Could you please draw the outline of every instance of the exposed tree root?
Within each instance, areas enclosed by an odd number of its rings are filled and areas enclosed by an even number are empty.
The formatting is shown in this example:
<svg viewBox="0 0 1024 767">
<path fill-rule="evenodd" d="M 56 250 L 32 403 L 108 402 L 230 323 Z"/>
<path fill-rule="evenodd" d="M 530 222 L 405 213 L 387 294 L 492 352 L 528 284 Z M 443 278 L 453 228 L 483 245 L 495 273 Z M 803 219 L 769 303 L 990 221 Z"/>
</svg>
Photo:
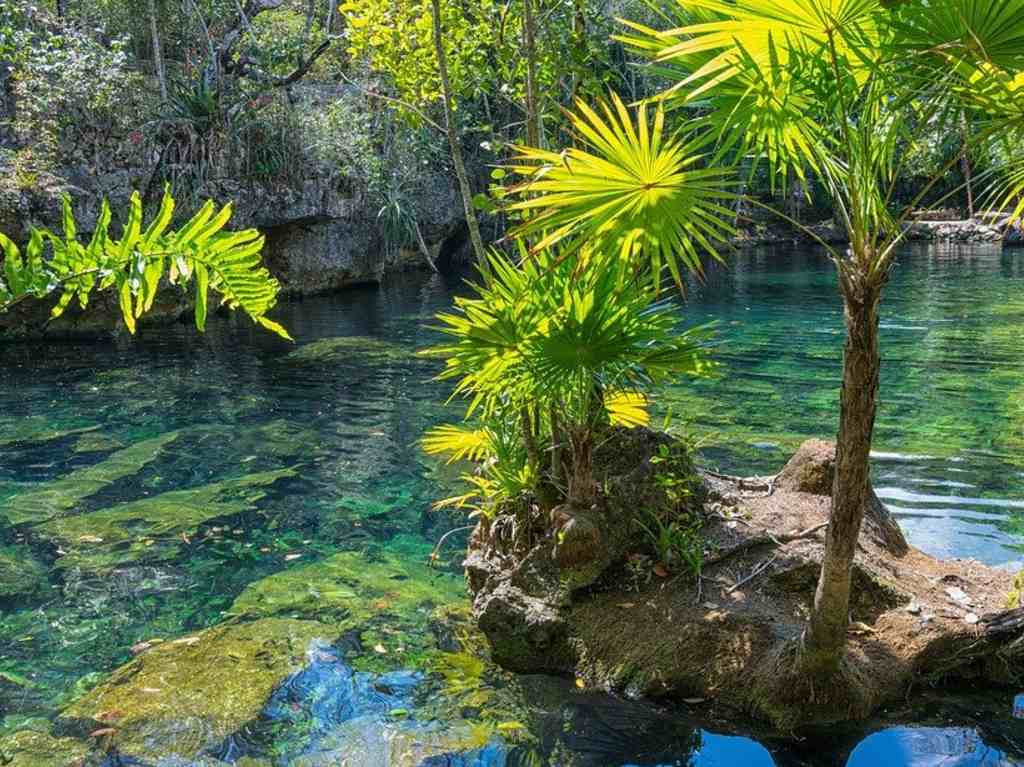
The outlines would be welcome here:
<svg viewBox="0 0 1024 767">
<path fill-rule="evenodd" d="M 812 537 L 826 527 L 828 523 L 824 522 L 798 532 L 789 534 L 778 534 L 770 533 L 750 538 L 705 560 L 704 567 L 708 568 L 718 564 L 736 555 L 744 553 L 758 547 L 770 545 L 780 546 L 798 540 Z"/>
</svg>

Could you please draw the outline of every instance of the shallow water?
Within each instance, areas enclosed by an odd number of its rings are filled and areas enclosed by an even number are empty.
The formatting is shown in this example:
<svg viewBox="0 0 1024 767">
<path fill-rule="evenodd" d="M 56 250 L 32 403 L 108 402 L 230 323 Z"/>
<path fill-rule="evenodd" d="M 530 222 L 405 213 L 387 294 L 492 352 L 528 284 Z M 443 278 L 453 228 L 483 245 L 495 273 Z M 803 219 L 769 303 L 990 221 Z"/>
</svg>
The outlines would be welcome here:
<svg viewBox="0 0 1024 767">
<path fill-rule="evenodd" d="M 491 755 L 465 748 L 430 764 L 500 765 L 1007 765 L 1024 763 L 1024 731 L 1009 718 L 1010 696 L 1003 691 L 935 698 L 848 731 L 824 733 L 801 742 L 737 736 L 737 724 L 717 721 L 702 709 L 671 713 L 579 692 L 569 683 L 507 675 L 465 660 L 479 655 L 479 640 L 466 628 L 438 631 L 435 603 L 459 601 L 459 538 L 450 539 L 434 572 L 422 567 L 439 535 L 453 523 L 429 509 L 431 502 L 451 489 L 451 472 L 422 456 L 414 443 L 425 427 L 459 415 L 430 378 L 437 367 L 412 353 L 435 338 L 425 324 L 461 287 L 459 280 L 416 275 L 383 286 L 287 304 L 280 317 L 298 341 L 294 348 L 229 317 L 216 322 L 203 337 L 183 325 L 144 331 L 136 341 L 12 346 L 0 349 L 0 562 L 5 552 L 31 574 L 13 587 L 0 580 L 0 735 L 27 729 L 46 730 L 58 709 L 79 698 L 149 640 L 186 638 L 256 605 L 268 615 L 359 622 L 357 631 L 346 633 L 338 660 L 363 673 L 424 672 L 408 720 L 359 719 L 369 765 L 418 727 L 443 721 L 497 747 Z M 1009 568 L 1024 561 L 1024 251 L 920 249 L 902 255 L 883 308 L 883 393 L 876 440 L 875 482 L 914 544 L 936 555 L 971 557 Z M 833 433 L 842 319 L 829 265 L 815 253 L 766 250 L 740 256 L 690 291 L 687 316 L 720 321 L 722 373 L 718 380 L 681 383 L 658 405 L 674 426 L 704 440 L 704 461 L 730 471 L 773 472 L 803 438 Z M 352 722 L 323 721 L 322 710 L 301 695 L 289 703 L 299 714 L 276 721 L 273 707 L 255 709 L 259 721 L 206 750 L 214 764 L 244 756 L 311 765 L 309 732 L 325 734 L 351 751 Z M 339 592 L 300 594 L 325 562 L 341 572 Z M 169 733 L 156 741 L 156 751 L 172 755 L 184 747 Z M 320 613 L 331 599 L 347 605 L 329 617 Z M 186 692 L 162 692 L 186 708 Z"/>
</svg>

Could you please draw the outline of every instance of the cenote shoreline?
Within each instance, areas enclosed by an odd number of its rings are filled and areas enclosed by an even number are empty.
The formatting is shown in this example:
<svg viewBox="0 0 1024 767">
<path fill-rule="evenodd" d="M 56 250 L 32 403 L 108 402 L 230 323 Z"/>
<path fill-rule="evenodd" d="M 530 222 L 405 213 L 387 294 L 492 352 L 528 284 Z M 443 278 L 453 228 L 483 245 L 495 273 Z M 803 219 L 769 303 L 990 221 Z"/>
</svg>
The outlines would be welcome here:
<svg viewBox="0 0 1024 767">
<path fill-rule="evenodd" d="M 455 490 L 455 471 L 421 452 L 415 442 L 427 427 L 457 417 L 432 379 L 438 366 L 414 353 L 435 341 L 430 318 L 464 290 L 460 280 L 415 273 L 366 289 L 282 304 L 282 319 L 298 341 L 294 347 L 257 333 L 242 322 L 217 317 L 203 338 L 182 324 L 141 329 L 137 342 L 16 344 L 2 347 L 0 502 L 4 554 L 37 564 L 3 596 L 0 620 L 0 750 L 17 765 L 62 765 L 84 756 L 100 764 L 109 745 L 154 764 L 317 764 L 346 748 L 372 765 L 386 747 L 420 762 L 445 755 L 450 764 L 525 765 L 530 754 L 547 765 L 672 764 L 859 765 L 954 755 L 965 764 L 1013 765 L 1024 761 L 1019 723 L 1010 717 L 1012 694 L 972 686 L 928 691 L 859 725 L 808 732 L 803 740 L 781 737 L 705 702 L 660 707 L 580 690 L 572 679 L 519 678 L 493 666 L 469 619 L 461 568 L 466 534 L 450 537 L 433 569 L 427 565 L 440 534 L 464 523 L 429 508 Z M 911 248 L 901 257 L 882 318 L 886 390 L 880 414 L 874 484 L 914 546 L 934 556 L 976 558 L 1009 571 L 1021 564 L 1018 501 L 1024 497 L 1023 435 L 1009 417 L 1020 404 L 1024 269 L 1020 251 Z M 818 254 L 801 249 L 751 251 L 695 287 L 682 311 L 695 322 L 718 317 L 720 357 L 730 376 L 670 389 L 655 420 L 705 438 L 700 463 L 724 474 L 772 474 L 804 439 L 833 431 L 839 323 L 829 267 Z M 216 696 L 241 669 L 252 669 L 254 683 L 228 707 Z"/>
</svg>

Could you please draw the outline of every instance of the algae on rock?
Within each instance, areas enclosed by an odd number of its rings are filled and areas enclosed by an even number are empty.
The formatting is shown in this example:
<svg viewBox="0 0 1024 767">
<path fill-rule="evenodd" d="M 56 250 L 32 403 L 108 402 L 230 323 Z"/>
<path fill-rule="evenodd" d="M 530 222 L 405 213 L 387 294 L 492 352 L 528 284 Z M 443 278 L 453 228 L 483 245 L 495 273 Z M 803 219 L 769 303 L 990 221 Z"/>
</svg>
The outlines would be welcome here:
<svg viewBox="0 0 1024 767">
<path fill-rule="evenodd" d="M 397 616 L 400 620 L 406 619 L 419 608 L 440 606 L 463 598 L 465 592 L 461 580 L 432 569 L 426 563 L 385 555 L 374 562 L 360 552 L 346 551 L 317 562 L 283 571 L 251 584 L 235 600 L 229 613 L 240 616 L 263 617 L 278 615 L 301 615 L 335 623 L 347 628 L 356 627 L 381 614 Z M 418 616 L 409 626 L 422 621 Z"/>
<path fill-rule="evenodd" d="M 101 427 L 92 426 L 62 429 L 53 427 L 52 419 L 46 416 L 20 416 L 2 422 L 2 432 L 0 432 L 0 450 L 15 445 L 38 445 L 96 431 Z"/>
<path fill-rule="evenodd" d="M 332 629 L 316 621 L 269 618 L 247 623 L 225 623 L 188 637 L 154 646 L 112 673 L 107 680 L 64 710 L 57 722 L 63 731 L 85 734 L 99 727 L 114 727 L 111 745 L 123 754 L 140 758 L 168 756 L 169 745 L 180 758 L 191 759 L 222 744 L 227 737 L 258 717 L 277 685 L 305 665 L 307 650 L 315 639 L 334 640 Z"/>
<path fill-rule="evenodd" d="M 324 364 L 349 361 L 356 356 L 368 357 L 380 361 L 391 359 L 415 359 L 414 354 L 407 348 L 377 338 L 366 336 L 344 336 L 326 338 L 306 344 L 288 354 L 285 359 L 290 362 L 305 364 Z"/>
<path fill-rule="evenodd" d="M 23 730 L 0 740 L 0 763 L 8 767 L 66 767 L 83 762 L 89 750 L 89 746 L 83 741 L 67 737 L 57 738 L 45 733 L 29 730 Z"/>
<path fill-rule="evenodd" d="M 173 559 L 187 539 L 203 524 L 213 519 L 251 511 L 266 494 L 266 488 L 283 478 L 296 476 L 297 470 L 291 468 L 247 475 L 190 489 L 173 491 L 84 514 L 57 519 L 35 528 L 35 532 L 59 546 L 63 553 L 56 565 L 62 568 L 75 567 L 94 572 L 108 570 L 123 564 L 148 563 Z"/>
<path fill-rule="evenodd" d="M 136 474 L 159 456 L 162 450 L 177 439 L 178 432 L 170 432 L 156 437 L 138 442 L 122 450 L 117 451 L 98 463 L 72 472 L 58 479 L 30 489 L 9 499 L 2 511 L 10 525 L 35 524 L 47 521 L 71 511 L 81 502 L 116 481 Z"/>
<path fill-rule="evenodd" d="M 34 595 L 46 585 L 47 581 L 45 568 L 31 554 L 27 547 L 19 545 L 0 547 L 0 601 L 13 598 L 22 598 Z"/>
</svg>

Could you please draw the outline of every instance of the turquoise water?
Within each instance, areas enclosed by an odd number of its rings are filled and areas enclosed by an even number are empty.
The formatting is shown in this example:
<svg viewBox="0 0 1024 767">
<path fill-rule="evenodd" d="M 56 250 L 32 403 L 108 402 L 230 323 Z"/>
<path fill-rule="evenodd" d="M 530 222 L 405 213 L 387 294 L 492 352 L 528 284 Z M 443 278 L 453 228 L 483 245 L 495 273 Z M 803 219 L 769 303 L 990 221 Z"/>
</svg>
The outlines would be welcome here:
<svg viewBox="0 0 1024 767">
<path fill-rule="evenodd" d="M 298 341 L 293 347 L 232 318 L 219 319 L 204 337 L 184 325 L 144 330 L 136 341 L 11 345 L 0 350 L 0 737 L 28 730 L 90 739 L 56 716 L 139 652 L 145 661 L 154 640 L 194 639 L 211 626 L 258 619 L 320 621 L 344 655 L 324 671 L 327 680 L 344 677 L 343 663 L 366 675 L 421 671 L 405 724 L 370 717 L 361 725 L 392 744 L 428 721 L 455 721 L 481 743 L 504 744 L 490 756 L 459 742 L 448 749 L 464 756 L 408 764 L 637 765 L 1023 764 L 1024 734 L 1009 718 L 1010 698 L 1002 693 L 934 699 L 860 727 L 796 742 L 754 734 L 707 711 L 670 712 L 578 692 L 569 681 L 517 678 L 472 662 L 482 651 L 463 614 L 438 614 L 443 605 L 463 605 L 459 560 L 464 538 L 451 537 L 432 571 L 424 566 L 439 535 L 458 523 L 429 508 L 452 488 L 451 472 L 420 454 L 415 441 L 427 426 L 459 416 L 432 378 L 437 366 L 413 354 L 435 337 L 425 325 L 462 287 L 459 279 L 415 274 L 387 285 L 287 304 L 279 316 Z M 900 260 L 883 309 L 884 373 L 874 481 L 914 544 L 936 555 L 971 557 L 1009 568 L 1024 562 L 1024 252 L 909 250 Z M 769 250 L 742 255 L 691 290 L 685 312 L 695 320 L 718 319 L 723 369 L 717 381 L 679 383 L 658 405 L 663 415 L 704 441 L 704 462 L 734 472 L 774 472 L 803 438 L 833 433 L 842 317 L 829 266 L 816 253 Z M 253 764 L 320 764 L 297 754 L 298 735 L 353 726 L 324 718 L 297 682 L 296 717 L 282 719 L 261 701 L 203 742 L 204 764 L 235 763 L 241 754 Z M 235 651 L 213 649 L 192 672 L 175 658 L 181 686 L 160 691 L 166 705 L 208 714 L 219 690 L 202 687 L 203 675 L 232 662 Z M 145 765 L 192 747 L 194 741 L 171 729 L 149 737 Z M 367 749 L 359 765 L 379 764 L 383 751 Z"/>
</svg>

